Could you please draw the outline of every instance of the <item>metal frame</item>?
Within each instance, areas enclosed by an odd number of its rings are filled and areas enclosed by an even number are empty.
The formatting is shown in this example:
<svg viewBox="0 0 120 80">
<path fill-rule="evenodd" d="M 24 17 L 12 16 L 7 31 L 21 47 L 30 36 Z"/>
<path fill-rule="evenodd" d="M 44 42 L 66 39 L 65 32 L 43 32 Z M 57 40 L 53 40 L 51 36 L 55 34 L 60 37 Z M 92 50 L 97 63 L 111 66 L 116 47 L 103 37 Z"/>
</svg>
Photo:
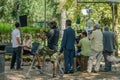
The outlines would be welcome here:
<svg viewBox="0 0 120 80">
<path fill-rule="evenodd" d="M 100 1 L 96 0 L 98 1 L 85 1 L 77 0 L 77 3 L 98 3 L 96 4 L 104 3 L 104 4 L 108 3 L 112 3 L 113 8 L 111 9 L 113 9 L 112 14 L 112 22 L 113 32 L 114 30 L 114 23 L 115 17 L 114 16 L 115 12 L 114 7 L 115 7 L 115 3 L 120 3 L 120 0 L 119 1 L 117 0 L 112 0 Z"/>
<path fill-rule="evenodd" d="M 83 0 L 85 1 L 77 0 L 77 3 L 120 3 L 120 1 L 116 0 L 111 0 L 101 1 L 95 0 L 97 1 L 89 1 L 85 0 L 87 1 Z"/>
</svg>

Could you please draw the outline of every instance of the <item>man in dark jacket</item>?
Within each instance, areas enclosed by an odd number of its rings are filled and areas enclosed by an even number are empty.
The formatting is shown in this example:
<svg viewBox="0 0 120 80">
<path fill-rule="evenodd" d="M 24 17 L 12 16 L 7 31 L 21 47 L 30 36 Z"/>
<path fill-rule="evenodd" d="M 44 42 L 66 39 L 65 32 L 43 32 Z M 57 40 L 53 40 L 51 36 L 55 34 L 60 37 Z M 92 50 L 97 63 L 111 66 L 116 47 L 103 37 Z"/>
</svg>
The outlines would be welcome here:
<svg viewBox="0 0 120 80">
<path fill-rule="evenodd" d="M 106 72 L 111 71 L 111 61 L 110 63 L 107 59 L 107 56 L 110 56 L 113 52 L 115 48 L 115 37 L 114 32 L 109 31 L 109 27 L 107 25 L 104 29 L 103 36 L 103 46 L 104 44 L 103 50 L 103 54 L 105 62 L 105 70 Z"/>
<path fill-rule="evenodd" d="M 71 20 L 66 20 L 66 30 L 65 28 L 62 40 L 60 52 L 63 52 L 64 51 L 65 67 L 65 74 L 72 73 L 73 73 L 73 71 L 74 67 L 73 69 L 74 59 L 73 61 L 74 58 L 75 46 L 74 47 L 75 41 L 75 32 L 71 27 L 71 22 L 72 24 Z"/>
</svg>

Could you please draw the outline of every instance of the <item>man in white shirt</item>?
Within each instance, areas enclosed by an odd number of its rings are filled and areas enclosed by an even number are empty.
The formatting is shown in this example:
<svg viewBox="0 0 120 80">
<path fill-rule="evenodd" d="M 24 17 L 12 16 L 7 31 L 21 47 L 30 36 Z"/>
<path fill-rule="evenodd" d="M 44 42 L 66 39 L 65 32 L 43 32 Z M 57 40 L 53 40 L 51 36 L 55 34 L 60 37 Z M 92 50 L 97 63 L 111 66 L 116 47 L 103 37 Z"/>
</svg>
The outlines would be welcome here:
<svg viewBox="0 0 120 80">
<path fill-rule="evenodd" d="M 12 42 L 13 52 L 11 62 L 10 69 L 14 69 L 15 61 L 17 63 L 16 68 L 17 70 L 21 70 L 22 69 L 21 66 L 21 49 L 20 44 L 21 46 L 20 33 L 20 29 L 19 31 L 20 28 L 19 23 L 15 23 L 15 27 L 16 27 L 12 32 Z"/>
<path fill-rule="evenodd" d="M 95 72 L 98 72 L 100 67 L 100 62 L 102 57 L 103 45 L 103 35 L 100 29 L 100 25 L 99 24 L 95 24 L 94 26 L 94 30 L 90 36 L 91 44 L 92 53 L 90 54 L 88 62 L 88 67 L 87 72 L 91 73 L 90 72 L 92 71 L 93 63 L 94 58 L 98 58 L 97 59 L 95 67 Z"/>
</svg>

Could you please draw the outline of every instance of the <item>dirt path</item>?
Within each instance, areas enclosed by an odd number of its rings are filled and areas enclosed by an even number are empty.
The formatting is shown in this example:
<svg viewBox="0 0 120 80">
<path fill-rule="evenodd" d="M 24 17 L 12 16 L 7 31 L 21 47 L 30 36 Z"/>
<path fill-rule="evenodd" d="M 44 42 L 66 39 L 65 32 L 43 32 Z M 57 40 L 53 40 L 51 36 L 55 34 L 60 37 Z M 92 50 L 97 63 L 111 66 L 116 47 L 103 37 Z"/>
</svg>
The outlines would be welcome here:
<svg viewBox="0 0 120 80">
<path fill-rule="evenodd" d="M 0 76 L 0 80 L 116 80 L 120 80 L 120 64 L 117 65 L 117 69 L 119 70 L 115 71 L 107 72 L 93 73 L 89 74 L 80 72 L 76 72 L 73 74 L 68 74 L 63 76 L 63 78 L 60 78 L 59 76 L 56 78 L 52 78 L 52 72 L 51 68 L 52 66 L 51 64 L 47 64 L 49 65 L 47 73 L 48 72 L 49 74 L 47 75 L 43 74 L 39 74 L 41 73 L 37 70 L 33 69 L 32 70 L 30 73 L 30 77 L 31 78 L 27 79 L 25 76 L 28 70 L 29 66 L 23 66 L 24 70 L 20 71 L 12 70 L 10 70 L 8 65 L 6 65 L 5 70 L 5 74 Z"/>
</svg>

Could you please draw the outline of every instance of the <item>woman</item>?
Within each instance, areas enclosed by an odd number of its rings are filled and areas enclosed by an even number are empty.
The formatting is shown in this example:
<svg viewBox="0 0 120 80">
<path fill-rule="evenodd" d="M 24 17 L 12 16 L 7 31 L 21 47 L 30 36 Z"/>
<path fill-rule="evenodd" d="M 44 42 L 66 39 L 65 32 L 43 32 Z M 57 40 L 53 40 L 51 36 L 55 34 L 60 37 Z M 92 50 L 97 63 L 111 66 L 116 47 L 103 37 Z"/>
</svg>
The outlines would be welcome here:
<svg viewBox="0 0 120 80">
<path fill-rule="evenodd" d="M 25 36 L 23 41 L 23 45 L 22 45 L 22 57 L 23 55 L 30 55 L 31 54 L 31 50 L 32 50 L 32 42 L 29 34 L 25 34 Z M 22 65 L 24 65 L 24 63 L 22 62 Z M 22 58 L 22 59 L 24 59 Z M 22 61 L 23 61 L 23 60 Z"/>
<path fill-rule="evenodd" d="M 28 54 L 31 54 L 32 46 L 32 42 L 29 34 L 26 34 L 24 39 L 23 42 L 23 55 L 26 54 L 24 55 Z"/>
</svg>

